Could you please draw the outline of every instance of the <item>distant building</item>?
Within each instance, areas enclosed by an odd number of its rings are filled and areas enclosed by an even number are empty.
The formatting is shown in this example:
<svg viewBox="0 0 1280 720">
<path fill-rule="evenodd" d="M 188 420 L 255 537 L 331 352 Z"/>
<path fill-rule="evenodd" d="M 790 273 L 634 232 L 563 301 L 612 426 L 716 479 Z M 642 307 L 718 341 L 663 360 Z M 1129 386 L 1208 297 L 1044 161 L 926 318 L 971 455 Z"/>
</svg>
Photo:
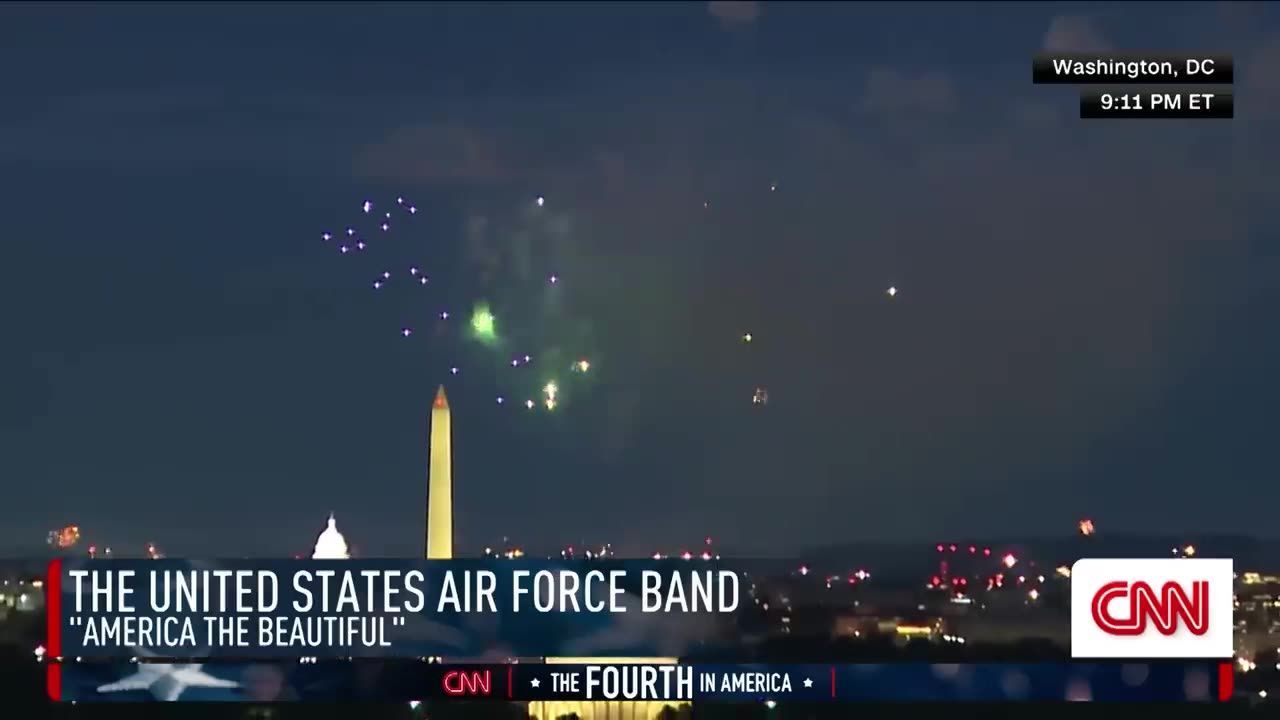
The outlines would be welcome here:
<svg viewBox="0 0 1280 720">
<path fill-rule="evenodd" d="M 936 641 L 950 634 L 942 618 L 915 612 L 905 611 L 897 614 L 849 614 L 836 617 L 832 629 L 832 636 L 842 638 L 867 638 L 875 636 L 890 637 L 901 643 L 905 643 L 914 640 L 925 640 Z"/>
<path fill-rule="evenodd" d="M 1253 658 L 1270 650 L 1280 649 L 1280 575 L 1271 575 L 1255 572 L 1245 572 L 1240 575 L 1236 586 L 1235 601 L 1236 635 L 1239 655 L 1243 658 Z"/>
<path fill-rule="evenodd" d="M 326 529 L 318 536 L 311 559 L 333 560 L 337 559 L 341 560 L 350 559 L 349 549 L 344 537 L 337 529 L 334 515 L 330 514 Z"/>
<path fill-rule="evenodd" d="M 1000 613 L 976 613 L 963 617 L 952 618 L 949 623 L 952 633 L 971 643 L 996 644 L 1010 644 L 1033 639 L 1046 640 L 1062 646 L 1070 646 L 1070 623 L 1067 617 L 1051 613 L 1027 613 L 1015 615 Z"/>
<path fill-rule="evenodd" d="M 0 619 L 11 613 L 23 613 L 41 611 L 44 606 L 43 580 L 7 579 L 0 582 Z"/>
<path fill-rule="evenodd" d="M 905 609 L 920 611 L 927 601 L 926 594 L 919 589 L 911 588 L 883 587 L 862 587 L 857 596 L 857 602 L 858 614 L 895 616 Z"/>
</svg>

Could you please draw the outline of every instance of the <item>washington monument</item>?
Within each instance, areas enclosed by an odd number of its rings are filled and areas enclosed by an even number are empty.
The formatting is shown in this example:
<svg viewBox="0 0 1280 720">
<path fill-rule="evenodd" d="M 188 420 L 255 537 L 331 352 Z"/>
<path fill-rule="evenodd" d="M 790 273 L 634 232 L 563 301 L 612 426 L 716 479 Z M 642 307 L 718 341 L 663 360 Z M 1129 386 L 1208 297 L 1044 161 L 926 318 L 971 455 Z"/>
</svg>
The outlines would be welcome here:
<svg viewBox="0 0 1280 720">
<path fill-rule="evenodd" d="M 429 467 L 426 540 L 426 559 L 431 560 L 451 560 L 453 556 L 451 437 L 451 414 L 444 388 L 440 386 L 433 402 L 430 423 Z M 528 704 L 530 716 L 542 720 L 570 715 L 589 720 L 617 720 L 623 718 L 643 720 L 660 718 L 669 703 L 658 701 L 625 702 L 621 701 L 542 701 Z M 676 664 L 678 660 L 673 658 L 542 658 L 546 664 Z"/>
<path fill-rule="evenodd" d="M 426 559 L 453 559 L 452 491 L 453 487 L 451 461 L 451 414 L 444 388 L 440 386 L 433 403 L 430 424 Z"/>
</svg>

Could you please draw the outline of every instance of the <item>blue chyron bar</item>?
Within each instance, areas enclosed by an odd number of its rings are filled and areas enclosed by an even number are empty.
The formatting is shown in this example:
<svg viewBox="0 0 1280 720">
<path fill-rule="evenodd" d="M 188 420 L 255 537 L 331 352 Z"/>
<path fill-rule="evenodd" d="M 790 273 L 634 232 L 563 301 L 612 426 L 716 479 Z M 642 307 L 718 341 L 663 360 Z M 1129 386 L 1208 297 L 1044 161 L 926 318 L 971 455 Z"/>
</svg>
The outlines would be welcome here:
<svg viewBox="0 0 1280 720">
<path fill-rule="evenodd" d="M 594 664 L 460 664 L 399 660 L 356 660 L 351 661 L 285 662 L 211 662 L 200 664 L 113 661 L 53 663 L 49 671 L 60 675 L 54 700 L 83 703 L 173 701 L 190 702 L 415 702 L 453 700 L 487 700 L 507 702 L 544 702 L 642 700 L 679 704 L 685 702 L 872 702 L 1086 702 L 1211 703 L 1230 700 L 1233 687 L 1231 665 L 1215 661 L 1167 661 L 1112 663 L 1029 663 L 931 664 L 925 663 L 762 665 L 608 663 Z"/>
</svg>

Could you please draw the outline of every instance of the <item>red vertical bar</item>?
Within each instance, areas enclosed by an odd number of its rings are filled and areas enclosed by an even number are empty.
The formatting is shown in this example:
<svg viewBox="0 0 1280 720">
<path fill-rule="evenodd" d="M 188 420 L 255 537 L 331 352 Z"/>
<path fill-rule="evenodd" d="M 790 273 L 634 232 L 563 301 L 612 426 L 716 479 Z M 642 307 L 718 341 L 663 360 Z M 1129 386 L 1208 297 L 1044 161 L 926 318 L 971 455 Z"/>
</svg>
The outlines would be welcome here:
<svg viewBox="0 0 1280 720">
<path fill-rule="evenodd" d="M 509 700 L 513 697 L 513 667 L 508 663 L 507 670 L 507 696 Z"/>
<path fill-rule="evenodd" d="M 47 692 L 51 700 L 57 702 L 61 701 L 61 671 L 60 663 L 53 661 L 48 661 L 47 667 L 46 686 Z"/>
<path fill-rule="evenodd" d="M 52 657 L 58 657 L 62 656 L 61 639 L 61 559 L 54 559 L 49 563 L 45 585 L 46 594 L 47 628 L 46 655 Z"/>
<path fill-rule="evenodd" d="M 1232 698 L 1234 681 L 1234 669 L 1232 663 L 1221 663 L 1218 668 L 1219 674 L 1218 700 L 1222 702 L 1227 702 Z"/>
<path fill-rule="evenodd" d="M 830 674 L 831 696 L 832 699 L 836 698 L 836 674 L 835 667 L 831 665 L 830 670 Z"/>
<path fill-rule="evenodd" d="M 47 630 L 45 659 L 47 663 L 46 689 L 50 698 L 55 701 L 61 701 L 61 676 L 60 659 L 62 654 L 61 639 L 61 596 L 61 559 L 54 559 L 49 563 L 45 583 L 45 598 L 47 621 Z"/>
</svg>

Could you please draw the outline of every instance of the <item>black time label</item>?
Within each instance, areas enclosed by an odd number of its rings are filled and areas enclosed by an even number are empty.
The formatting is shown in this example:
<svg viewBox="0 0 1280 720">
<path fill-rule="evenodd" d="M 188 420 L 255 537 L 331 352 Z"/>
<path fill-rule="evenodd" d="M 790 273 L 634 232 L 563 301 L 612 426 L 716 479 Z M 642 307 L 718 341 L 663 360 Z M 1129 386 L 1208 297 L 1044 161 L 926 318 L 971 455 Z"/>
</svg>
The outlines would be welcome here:
<svg viewBox="0 0 1280 720">
<path fill-rule="evenodd" d="M 1172 118 L 1176 119 L 1207 118 L 1228 119 L 1234 117 L 1234 98 L 1231 89 L 1192 88 L 1188 89 L 1138 89 L 1130 88 L 1108 89 L 1086 88 L 1080 94 L 1080 117 L 1086 119 L 1117 118 Z"/>
</svg>

